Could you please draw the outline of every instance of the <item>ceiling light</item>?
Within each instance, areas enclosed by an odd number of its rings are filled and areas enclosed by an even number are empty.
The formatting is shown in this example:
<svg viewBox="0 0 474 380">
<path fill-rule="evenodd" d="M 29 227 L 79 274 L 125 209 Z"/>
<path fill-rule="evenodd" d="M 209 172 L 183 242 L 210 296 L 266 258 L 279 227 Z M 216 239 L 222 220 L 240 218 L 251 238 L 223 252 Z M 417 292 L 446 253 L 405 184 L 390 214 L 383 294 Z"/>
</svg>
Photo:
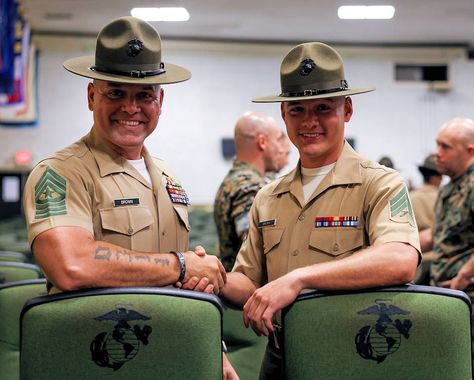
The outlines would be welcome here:
<svg viewBox="0 0 474 380">
<path fill-rule="evenodd" d="M 338 17 L 341 19 L 389 19 L 393 18 L 395 12 L 395 8 L 389 5 L 371 6 L 366 6 L 363 5 L 359 6 L 340 6 L 338 9 Z"/>
<path fill-rule="evenodd" d="M 160 8 L 133 8 L 131 11 L 131 15 L 138 18 L 142 19 L 146 21 L 189 21 L 190 16 L 186 8 L 182 7 L 162 7 Z"/>
</svg>

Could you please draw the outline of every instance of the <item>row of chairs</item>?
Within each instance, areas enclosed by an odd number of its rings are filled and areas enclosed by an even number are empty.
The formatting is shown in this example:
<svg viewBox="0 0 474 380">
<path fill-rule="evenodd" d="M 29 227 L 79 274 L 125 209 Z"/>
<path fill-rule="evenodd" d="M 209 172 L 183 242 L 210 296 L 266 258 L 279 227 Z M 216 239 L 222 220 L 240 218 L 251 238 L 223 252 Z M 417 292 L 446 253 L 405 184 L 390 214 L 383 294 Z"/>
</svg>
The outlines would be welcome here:
<svg viewBox="0 0 474 380">
<path fill-rule="evenodd" d="M 217 296 L 170 288 L 117 288 L 88 290 L 50 295 L 40 295 L 44 290 L 44 279 L 6 284 L 0 287 L 0 368 L 2 379 L 20 379 L 162 379 L 221 379 L 222 363 L 221 359 L 223 315 L 229 310 Z M 464 292 L 418 285 L 403 286 L 354 292 L 310 292 L 303 294 L 282 312 L 283 326 L 282 346 L 285 378 L 290 379 L 472 379 L 471 342 L 471 304 Z M 20 321 L 20 327 L 14 329 L 15 321 Z"/>
</svg>

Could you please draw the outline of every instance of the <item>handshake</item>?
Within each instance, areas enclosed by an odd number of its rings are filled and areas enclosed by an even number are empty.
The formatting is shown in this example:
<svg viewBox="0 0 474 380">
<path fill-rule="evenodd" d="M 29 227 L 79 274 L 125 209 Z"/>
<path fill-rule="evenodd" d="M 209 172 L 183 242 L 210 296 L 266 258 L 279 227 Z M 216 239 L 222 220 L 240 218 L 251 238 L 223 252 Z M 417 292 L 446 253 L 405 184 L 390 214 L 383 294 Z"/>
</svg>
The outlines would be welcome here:
<svg viewBox="0 0 474 380">
<path fill-rule="evenodd" d="M 219 259 L 215 256 L 207 254 L 202 246 L 196 246 L 194 251 L 181 252 L 174 252 L 177 256 L 180 269 L 180 275 L 179 279 L 174 285 L 179 288 L 209 293 L 219 294 L 223 287 L 226 281 L 226 272 Z"/>
</svg>

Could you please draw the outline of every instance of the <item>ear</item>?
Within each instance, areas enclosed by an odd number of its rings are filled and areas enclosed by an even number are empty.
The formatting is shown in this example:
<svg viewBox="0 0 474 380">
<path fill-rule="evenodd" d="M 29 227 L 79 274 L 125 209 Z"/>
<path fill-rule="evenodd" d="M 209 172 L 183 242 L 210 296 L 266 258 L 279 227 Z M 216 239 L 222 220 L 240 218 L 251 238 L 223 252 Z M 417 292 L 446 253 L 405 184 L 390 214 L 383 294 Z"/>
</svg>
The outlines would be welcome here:
<svg viewBox="0 0 474 380">
<path fill-rule="evenodd" d="M 344 120 L 345 122 L 349 122 L 353 113 L 352 99 L 350 97 L 346 97 L 345 99 L 344 108 Z"/>
<path fill-rule="evenodd" d="M 160 116 L 162 111 L 162 107 L 164 96 L 164 91 L 162 87 L 160 87 L 160 95 L 159 103 L 160 105 L 159 114 Z"/>
<path fill-rule="evenodd" d="M 282 119 L 285 120 L 285 116 L 286 114 L 285 109 L 284 105 L 285 107 L 285 102 L 281 102 L 280 105 L 280 111 Z"/>
<path fill-rule="evenodd" d="M 88 103 L 88 107 L 90 111 L 93 111 L 94 92 L 94 90 L 93 83 L 89 83 L 88 86 L 87 91 Z"/>
<path fill-rule="evenodd" d="M 266 147 L 266 137 L 264 134 L 260 133 L 259 132 L 256 136 L 256 140 L 257 148 L 260 150 L 264 150 Z"/>
</svg>

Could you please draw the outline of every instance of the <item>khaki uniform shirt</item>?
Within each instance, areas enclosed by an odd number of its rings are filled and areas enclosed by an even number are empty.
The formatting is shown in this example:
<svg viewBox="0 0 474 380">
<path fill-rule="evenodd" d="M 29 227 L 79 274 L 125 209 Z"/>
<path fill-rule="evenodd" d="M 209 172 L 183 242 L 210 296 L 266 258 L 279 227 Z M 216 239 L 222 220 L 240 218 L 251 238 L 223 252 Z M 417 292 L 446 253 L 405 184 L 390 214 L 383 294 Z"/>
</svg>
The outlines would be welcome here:
<svg viewBox="0 0 474 380">
<path fill-rule="evenodd" d="M 438 194 L 438 189 L 436 186 L 425 184 L 419 188 L 410 192 L 410 198 L 412 203 L 413 209 L 418 227 L 420 231 L 429 228 L 433 227 L 434 217 L 434 207 Z"/>
<path fill-rule="evenodd" d="M 146 165 L 151 177 L 152 186 L 121 156 L 109 148 L 93 128 L 90 133 L 74 144 L 58 152 L 51 157 L 40 162 L 31 173 L 25 186 L 24 195 L 24 208 L 28 231 L 28 239 L 30 243 L 42 232 L 58 226 L 71 226 L 84 228 L 92 234 L 95 240 L 102 240 L 129 249 L 144 252 L 168 252 L 172 250 L 186 251 L 188 247 L 188 235 L 189 229 L 187 196 L 164 163 L 160 160 L 151 157 L 145 147 L 143 153 Z"/>
<path fill-rule="evenodd" d="M 404 180 L 396 171 L 364 159 L 359 155 L 346 143 L 342 153 L 333 169 L 324 178 L 308 201 L 304 201 L 299 164 L 295 170 L 261 189 L 256 196 L 252 207 L 249 233 L 240 250 L 233 271 L 243 273 L 252 280 L 261 285 L 276 279 L 297 268 L 310 265 L 344 258 L 365 247 L 372 245 L 379 245 L 389 242 L 405 242 L 420 251 L 418 232 Z"/>
</svg>

